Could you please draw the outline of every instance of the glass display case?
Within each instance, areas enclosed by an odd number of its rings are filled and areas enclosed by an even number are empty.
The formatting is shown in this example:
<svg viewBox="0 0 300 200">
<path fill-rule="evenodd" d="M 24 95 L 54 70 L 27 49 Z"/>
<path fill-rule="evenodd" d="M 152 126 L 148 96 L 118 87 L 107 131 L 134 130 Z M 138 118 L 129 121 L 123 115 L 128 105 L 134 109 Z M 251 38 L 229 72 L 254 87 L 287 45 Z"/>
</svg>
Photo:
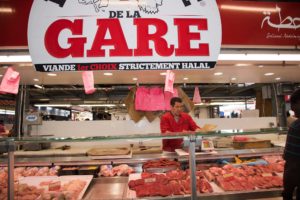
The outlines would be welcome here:
<svg viewBox="0 0 300 200">
<path fill-rule="evenodd" d="M 266 148 L 245 148 L 241 149 L 227 148 L 214 148 L 207 151 L 198 151 L 199 140 L 213 140 L 217 138 L 231 138 L 235 136 L 239 136 L 270 135 L 275 136 L 279 138 L 287 132 L 287 128 L 271 128 L 269 129 L 243 130 L 225 130 L 208 132 L 172 133 L 173 135 L 163 136 L 159 133 L 151 134 L 112 136 L 108 136 L 92 137 L 68 137 L 64 138 L 48 137 L 5 138 L 0 138 L 1 148 L 7 151 L 0 158 L 2 168 L 7 167 L 8 181 L 8 198 L 13 200 L 14 194 L 14 186 L 15 174 L 13 169 L 16 167 L 45 167 L 62 166 L 66 167 L 83 166 L 96 166 L 109 165 L 114 166 L 122 164 L 127 164 L 133 167 L 135 172 L 140 173 L 145 170 L 141 167 L 147 162 L 162 159 L 174 160 L 180 163 L 180 169 L 185 170 L 189 170 L 189 188 L 188 195 L 185 194 L 168 196 L 168 198 L 177 198 L 196 199 L 199 197 L 206 199 L 216 198 L 220 199 L 225 196 L 232 198 L 239 198 L 244 195 L 249 195 L 253 197 L 253 194 L 260 195 L 279 195 L 281 187 L 265 189 L 259 188 L 253 188 L 245 191 L 241 189 L 239 191 L 227 189 L 221 191 L 220 183 L 207 181 L 213 188 L 214 192 L 207 192 L 202 193 L 200 187 L 205 189 L 205 184 L 199 180 L 204 177 L 206 181 L 208 176 L 200 175 L 200 173 L 207 172 L 210 168 L 206 166 L 222 166 L 226 164 L 233 164 L 232 159 L 236 159 L 236 154 L 240 160 L 248 158 L 259 157 L 267 155 L 281 155 L 283 151 L 283 147 L 277 147 L 273 145 Z M 93 179 L 85 194 L 81 197 L 85 199 L 90 199 L 101 186 L 103 194 L 103 198 L 116 199 L 131 199 L 136 197 L 128 187 L 128 183 L 132 177 L 122 177 L 105 178 L 101 177 Z M 185 148 L 175 152 L 169 153 L 158 151 L 142 152 L 147 148 L 143 146 L 141 152 L 135 152 L 133 143 L 142 140 L 152 140 L 159 141 L 163 139 L 177 139 L 184 138 Z M 67 144 L 86 144 L 81 146 L 82 151 L 74 153 L 70 150 L 57 149 L 61 154 L 52 154 L 50 150 L 46 151 L 28 152 L 24 152 L 20 155 L 19 147 L 28 143 L 33 144 L 37 143 L 41 144 L 46 143 Z M 93 146 L 88 144 L 96 144 L 99 148 L 112 144 L 116 144 L 120 148 L 125 146 L 129 147 L 130 152 L 124 156 L 107 155 L 103 157 L 94 157 L 88 153 L 87 149 Z M 117 187 L 120 193 L 113 191 Z M 155 199 L 160 198 L 164 199 L 166 197 L 155 197 Z M 68 145 L 63 146 L 68 147 Z"/>
</svg>

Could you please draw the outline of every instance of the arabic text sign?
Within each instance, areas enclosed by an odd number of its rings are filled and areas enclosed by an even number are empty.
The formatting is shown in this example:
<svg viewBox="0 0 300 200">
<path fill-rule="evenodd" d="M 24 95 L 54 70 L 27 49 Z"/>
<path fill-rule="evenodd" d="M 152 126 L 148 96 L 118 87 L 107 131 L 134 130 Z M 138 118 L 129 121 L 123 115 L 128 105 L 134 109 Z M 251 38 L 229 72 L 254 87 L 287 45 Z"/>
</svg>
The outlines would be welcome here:
<svg viewBox="0 0 300 200">
<path fill-rule="evenodd" d="M 38 71 L 75 71 L 98 70 L 142 70 L 181 69 L 204 69 L 213 68 L 217 60 L 221 44 L 221 23 L 217 5 L 214 0 L 198 1 L 179 1 L 175 3 L 171 0 L 131 0 L 127 1 L 115 0 L 79 0 L 69 1 L 59 0 L 43 1 L 35 0 L 30 15 L 28 33 L 29 49 L 34 63 Z"/>
<path fill-rule="evenodd" d="M 286 46 L 291 46 L 300 45 L 300 14 L 299 10 L 300 6 L 300 2 L 277 2 L 255 1 L 255 5 L 253 2 L 245 1 L 221 0 L 223 1 L 219 1 L 219 7 L 221 11 L 221 15 L 223 26 L 223 44 L 263 45 Z"/>
</svg>

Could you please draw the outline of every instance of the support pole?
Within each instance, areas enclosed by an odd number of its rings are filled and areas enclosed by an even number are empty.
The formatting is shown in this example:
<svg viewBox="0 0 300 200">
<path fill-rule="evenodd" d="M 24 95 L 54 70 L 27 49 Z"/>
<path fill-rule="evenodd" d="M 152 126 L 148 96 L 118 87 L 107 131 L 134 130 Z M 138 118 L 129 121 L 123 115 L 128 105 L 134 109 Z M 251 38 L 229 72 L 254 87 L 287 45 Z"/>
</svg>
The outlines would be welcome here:
<svg viewBox="0 0 300 200">
<path fill-rule="evenodd" d="M 14 141 L 11 140 L 7 140 L 7 144 L 6 142 L 8 153 L 8 189 L 7 193 L 8 195 L 8 199 L 10 200 L 14 199 L 14 154 L 15 148 Z"/>
<path fill-rule="evenodd" d="M 191 180 L 190 184 L 191 188 L 191 198 L 192 200 L 196 200 L 197 199 L 197 195 L 196 178 L 196 165 L 195 152 L 196 140 L 196 136 L 194 135 L 190 135 L 189 153 L 189 160 L 190 176 Z"/>
</svg>

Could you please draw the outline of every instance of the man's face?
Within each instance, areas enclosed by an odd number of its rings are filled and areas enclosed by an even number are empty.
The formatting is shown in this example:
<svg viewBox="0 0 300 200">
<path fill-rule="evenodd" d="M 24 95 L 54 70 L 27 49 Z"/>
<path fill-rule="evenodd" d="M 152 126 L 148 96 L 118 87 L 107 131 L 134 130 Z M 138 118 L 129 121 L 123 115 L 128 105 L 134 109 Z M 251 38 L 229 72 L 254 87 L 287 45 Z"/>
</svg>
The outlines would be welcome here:
<svg viewBox="0 0 300 200">
<path fill-rule="evenodd" d="M 175 116 L 179 116 L 180 114 L 183 110 L 183 103 L 175 102 L 175 104 L 172 108 L 172 112 Z"/>
</svg>

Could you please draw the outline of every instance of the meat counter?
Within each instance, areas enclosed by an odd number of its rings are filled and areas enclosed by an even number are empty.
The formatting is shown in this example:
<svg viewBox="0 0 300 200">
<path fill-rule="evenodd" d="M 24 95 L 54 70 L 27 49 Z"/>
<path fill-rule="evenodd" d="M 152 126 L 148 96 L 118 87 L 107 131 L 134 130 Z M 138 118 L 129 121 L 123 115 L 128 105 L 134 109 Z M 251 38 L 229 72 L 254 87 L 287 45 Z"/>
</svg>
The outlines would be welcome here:
<svg viewBox="0 0 300 200">
<path fill-rule="evenodd" d="M 181 163 L 182 168 L 189 168 L 189 164 L 192 159 L 194 159 L 196 168 L 196 162 L 200 164 L 206 163 L 206 165 L 222 158 L 232 158 L 238 154 L 241 158 L 252 157 L 256 157 L 266 155 L 280 155 L 282 152 L 282 148 L 276 147 L 277 148 L 255 149 L 234 150 L 230 149 L 222 150 L 218 149 L 217 154 L 194 156 L 180 156 L 176 153 L 166 154 L 157 153 L 147 154 L 133 154 L 131 158 L 109 158 L 98 160 L 92 159 L 85 154 L 81 155 L 69 155 L 67 154 L 59 156 L 55 155 L 41 157 L 37 154 L 28 156 L 16 156 L 14 162 L 15 166 L 74 166 L 97 165 L 104 165 L 111 164 L 115 165 L 125 163 L 132 166 L 139 174 L 142 170 L 141 165 L 150 160 L 156 160 L 161 158 L 174 159 Z M 98 194 L 99 198 L 99 190 L 103 194 L 103 198 L 107 197 L 110 199 L 122 197 L 124 199 L 133 197 L 128 196 L 128 177 L 120 177 L 106 178 L 100 177 L 93 179 L 85 194 L 84 198 L 89 199 L 94 195 Z M 249 195 L 252 197 L 269 196 L 279 196 L 281 188 L 277 188 L 275 189 L 263 189 L 251 191 L 241 191 L 221 192 L 205 194 L 200 194 L 201 198 L 210 199 L 214 198 L 218 195 L 218 199 L 223 197 L 240 198 Z M 75 142 L 90 141 L 97 141 L 108 140 L 108 138 L 96 138 L 70 138 L 58 139 L 48 138 L 43 140 L 39 139 L 39 142 L 48 141 L 62 142 L 69 141 Z M 161 136 L 152 133 L 150 136 L 126 136 L 109 138 L 111 140 L 122 140 L 130 138 L 130 140 L 134 139 L 147 138 L 161 139 Z M 226 136 L 246 134 L 251 135 L 258 132 L 254 131 L 236 131 L 230 132 L 226 131 Z M 198 134 L 196 135 L 208 137 L 224 136 L 221 131 L 212 133 Z M 265 134 L 277 132 L 282 134 L 282 130 L 273 130 L 262 130 L 258 133 L 265 133 Z M 13 141 L 18 144 L 25 142 L 31 141 L 33 140 L 24 138 L 20 140 Z M 188 195 L 171 196 L 173 198 L 192 198 Z M 1 165 L 3 166 L 6 160 L 7 156 L 2 156 L 1 161 Z M 180 133 L 168 138 L 174 138 L 183 137 Z M 155 197 L 156 200 L 159 197 Z"/>
</svg>

